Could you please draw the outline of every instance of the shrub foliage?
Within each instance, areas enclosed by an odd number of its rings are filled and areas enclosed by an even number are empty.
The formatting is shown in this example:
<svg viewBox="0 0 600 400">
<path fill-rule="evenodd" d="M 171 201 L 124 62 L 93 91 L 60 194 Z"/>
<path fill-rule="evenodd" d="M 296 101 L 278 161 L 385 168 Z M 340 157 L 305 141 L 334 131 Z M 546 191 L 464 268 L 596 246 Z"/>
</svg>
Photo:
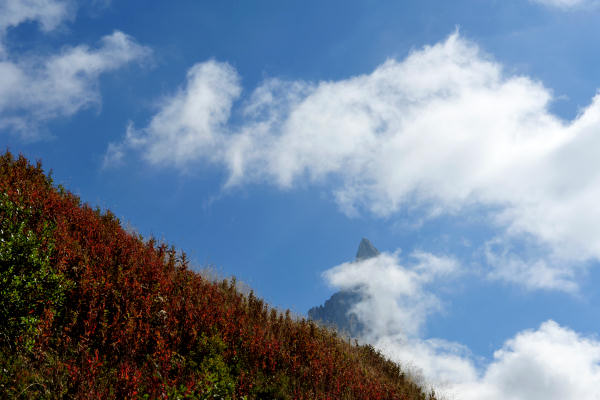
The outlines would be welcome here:
<svg viewBox="0 0 600 400">
<path fill-rule="evenodd" d="M 234 281 L 211 282 L 190 269 L 185 255 L 162 243 L 126 232 L 112 213 L 93 209 L 60 186 L 56 187 L 39 162 L 33 166 L 22 156 L 15 158 L 8 152 L 0 157 L 0 355 L 0 395 L 10 398 L 145 399 L 383 399 L 423 400 L 434 398 L 406 377 L 400 366 L 386 359 L 370 346 L 359 346 L 312 322 L 293 318 L 270 307 L 251 293 L 245 296 L 236 290 Z"/>
</svg>

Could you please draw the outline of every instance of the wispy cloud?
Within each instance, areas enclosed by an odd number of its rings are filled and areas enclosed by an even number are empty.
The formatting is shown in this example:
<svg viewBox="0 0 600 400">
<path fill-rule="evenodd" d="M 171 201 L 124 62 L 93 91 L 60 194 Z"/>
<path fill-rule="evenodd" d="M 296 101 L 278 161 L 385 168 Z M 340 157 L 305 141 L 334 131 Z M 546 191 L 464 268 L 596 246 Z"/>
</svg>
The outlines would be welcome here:
<svg viewBox="0 0 600 400">
<path fill-rule="evenodd" d="M 457 214 L 474 205 L 488 208 L 491 222 L 502 232 L 499 236 L 509 250 L 511 241 L 527 238 L 545 255 L 538 259 L 504 251 L 496 256 L 510 257 L 529 288 L 573 290 L 575 275 L 590 260 L 600 260 L 600 212 L 595 204 L 600 195 L 600 176 L 595 149 L 600 145 L 600 95 L 572 121 L 563 121 L 547 110 L 553 94 L 539 82 L 525 76 L 512 76 L 471 42 L 454 33 L 441 43 L 415 51 L 402 61 L 389 60 L 370 73 L 342 80 L 317 83 L 268 79 L 243 101 L 235 125 L 228 120 L 242 89 L 236 72 L 228 64 L 211 61 L 193 66 L 184 87 L 167 99 L 147 127 L 129 129 L 123 142 L 110 144 L 107 161 L 135 150 L 149 163 L 186 169 L 201 160 L 223 165 L 230 171 L 227 187 L 253 182 L 268 182 L 285 189 L 303 181 L 336 183 L 332 191 L 342 210 L 349 213 L 365 210 L 386 217 L 407 206 L 422 206 L 429 215 Z M 492 277 L 507 278 L 506 274 L 493 272 Z M 542 280 L 534 271 L 544 272 Z"/>
<path fill-rule="evenodd" d="M 130 123 L 123 144 L 112 143 L 104 159 L 105 166 L 109 166 L 120 161 L 127 149 L 140 149 L 147 161 L 154 164 L 172 164 L 183 169 L 198 158 L 219 159 L 226 145 L 226 134 L 225 125 L 228 121 L 233 100 L 239 96 L 241 90 L 237 74 L 233 68 L 227 64 L 211 61 L 194 66 L 187 72 L 187 84 L 174 95 L 163 100 L 161 109 L 152 119 L 148 126 L 138 131 Z"/>
<path fill-rule="evenodd" d="M 477 373 L 469 357 L 468 349 L 458 344 L 438 339 L 423 340 L 423 328 L 429 316 L 442 309 L 442 303 L 431 288 L 442 285 L 450 286 L 462 272 L 458 262 L 451 258 L 416 251 L 408 257 L 400 257 L 400 251 L 393 254 L 383 253 L 376 257 L 361 261 L 343 263 L 324 272 L 323 277 L 331 286 L 344 290 L 359 290 L 362 298 L 349 312 L 354 314 L 366 328 L 361 341 L 373 344 L 395 360 L 400 360 L 416 376 L 424 375 L 427 380 L 435 383 L 472 381 L 476 379 Z"/>
<path fill-rule="evenodd" d="M 460 344 L 435 338 L 425 338 L 420 328 L 433 311 L 443 304 L 429 285 L 451 284 L 451 278 L 461 271 L 456 261 L 447 258 L 420 253 L 412 265 L 402 265 L 398 256 L 385 253 L 376 258 L 360 262 L 342 264 L 325 272 L 324 276 L 329 283 L 341 289 L 358 288 L 363 292 L 362 301 L 351 310 L 367 328 L 367 335 L 360 340 L 370 343 L 398 362 L 451 399 L 474 400 L 496 400 L 505 399 L 522 400 L 598 398 L 600 393 L 597 383 L 600 379 L 600 343 L 597 339 L 585 337 L 550 320 L 542 324 L 538 329 L 522 331 L 506 341 L 489 362 L 475 360 L 468 348 Z"/>
<path fill-rule="evenodd" d="M 75 3 L 69 0 L 0 0 L 0 60 L 8 55 L 5 46 L 5 37 L 8 30 L 25 22 L 38 22 L 42 31 L 47 32 L 54 30 L 64 22 L 73 19 L 75 15 Z"/>
<path fill-rule="evenodd" d="M 74 18 L 75 5 L 73 1 L 67 0 L 0 0 L 0 34 L 4 34 L 6 30 L 27 21 L 38 21 L 43 31 L 50 31 L 54 29 L 66 20 Z"/>
<path fill-rule="evenodd" d="M 484 253 L 486 262 L 493 268 L 488 277 L 498 279 L 522 285 L 530 289 L 537 289 L 558 290 L 574 294 L 578 291 L 577 274 L 581 269 L 585 268 L 585 264 L 577 263 L 563 259 L 552 259 L 552 257 L 540 257 L 547 249 L 536 250 L 538 244 L 526 237 L 521 237 L 520 247 L 527 249 L 527 251 L 519 251 L 513 248 L 513 241 L 505 238 L 497 238 L 487 241 L 484 245 Z M 528 257 L 527 253 L 534 255 Z"/>
<path fill-rule="evenodd" d="M 50 119 L 62 116 L 69 116 L 81 109 L 101 102 L 98 90 L 98 79 L 101 74 L 120 68 L 128 63 L 142 59 L 150 54 L 149 49 L 136 43 L 131 37 L 119 31 L 115 32 L 102 38 L 97 49 L 82 45 L 63 49 L 61 53 L 43 58 L 6 59 L 0 61 L 0 128 L 14 130 L 26 138 L 36 137 L 39 123 Z"/>
<path fill-rule="evenodd" d="M 150 54 L 150 49 L 140 45 L 131 37 L 119 31 L 103 37 L 95 49 L 85 45 L 63 48 L 59 53 L 51 55 L 37 55 L 29 53 L 25 56 L 8 52 L 5 45 L 7 31 L 11 28 L 27 22 L 37 22 L 43 32 L 52 31 L 62 24 L 75 18 L 77 4 L 71 0 L 0 0 L 0 129 L 16 132 L 26 139 L 38 138 L 38 129 L 41 123 L 53 118 L 72 115 L 81 109 L 99 103 L 98 79 L 101 74 L 120 68 L 129 63 L 143 59 Z"/>
<path fill-rule="evenodd" d="M 410 335 L 418 335 L 427 316 L 439 308 L 439 300 L 425 289 L 426 285 L 439 278 L 453 276 L 458 272 L 458 263 L 451 258 L 439 257 L 428 253 L 416 252 L 409 257 L 410 266 L 405 268 L 398 254 L 383 253 L 376 257 L 361 261 L 345 263 L 330 269 L 324 273 L 324 277 L 329 284 L 341 289 L 350 289 L 359 288 L 364 296 L 363 301 L 351 310 L 360 318 L 368 329 L 366 335 L 374 341 L 379 336 L 402 331 Z"/>
<path fill-rule="evenodd" d="M 531 2 L 541 4 L 546 6 L 559 8 L 562 9 L 572 9 L 596 3 L 596 1 L 592 0 L 530 0 Z"/>
</svg>

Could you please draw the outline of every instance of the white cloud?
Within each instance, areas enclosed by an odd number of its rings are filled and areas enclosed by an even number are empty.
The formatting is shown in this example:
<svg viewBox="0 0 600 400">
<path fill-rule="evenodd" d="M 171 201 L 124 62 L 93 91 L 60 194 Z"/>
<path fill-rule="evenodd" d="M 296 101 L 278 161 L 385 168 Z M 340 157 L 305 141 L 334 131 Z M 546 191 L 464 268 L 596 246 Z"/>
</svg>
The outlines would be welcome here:
<svg viewBox="0 0 600 400">
<path fill-rule="evenodd" d="M 227 187 L 253 182 L 267 182 L 285 188 L 303 181 L 333 183 L 333 193 L 344 212 L 351 213 L 366 209 L 384 217 L 407 207 L 420 208 L 430 215 L 457 214 L 475 206 L 482 206 L 502 233 L 498 236 L 508 244 L 525 237 L 546 254 L 540 259 L 505 253 L 528 287 L 574 291 L 577 274 L 589 260 L 600 260 L 600 210 L 595 204 L 600 195 L 600 173 L 596 151 L 600 144 L 600 95 L 571 122 L 561 120 L 547 109 L 553 94 L 539 82 L 527 77 L 506 75 L 499 64 L 456 33 L 443 42 L 413 52 L 403 61 L 388 60 L 371 73 L 342 80 L 315 83 L 269 79 L 261 85 L 241 104 L 240 120 L 233 124 L 227 120 L 241 91 L 237 75 L 229 65 L 210 61 L 191 68 L 186 86 L 166 101 L 147 127 L 129 131 L 122 144 L 112 143 L 106 160 L 134 148 L 149 162 L 185 169 L 200 159 L 222 164 L 230 171 Z M 505 278 L 509 275 L 501 271 L 490 276 Z"/>
<path fill-rule="evenodd" d="M 160 111 L 152 119 L 149 126 L 137 132 L 131 124 L 127 129 L 126 138 L 122 144 L 111 143 L 104 162 L 108 166 L 120 160 L 127 148 L 143 149 L 144 158 L 151 163 L 160 164 L 172 164 L 179 167 L 184 167 L 189 163 L 200 157 L 209 159 L 222 157 L 221 153 L 225 147 L 226 133 L 224 126 L 228 119 L 233 100 L 240 94 L 239 79 L 234 69 L 227 64 L 211 61 L 195 66 L 187 72 L 187 86 L 181 89 L 174 95 L 164 100 Z"/>
<path fill-rule="evenodd" d="M 588 338 L 550 320 L 540 325 L 539 329 L 523 331 L 506 341 L 502 348 L 495 352 L 493 360 L 478 368 L 470 352 L 465 347 L 458 344 L 437 339 L 406 338 L 402 335 L 389 335 L 379 337 L 374 346 L 382 351 L 385 355 L 407 367 L 409 371 L 416 371 L 417 377 L 422 377 L 422 382 L 433 385 L 437 391 L 449 399 L 464 400 L 535 400 L 600 399 L 600 342 L 594 338 Z"/>
<path fill-rule="evenodd" d="M 472 355 L 468 348 L 457 343 L 434 338 L 427 339 L 408 337 L 401 333 L 394 335 L 379 336 L 373 343 L 375 347 L 388 357 L 397 362 L 419 383 L 425 386 L 433 386 L 442 394 L 455 393 L 462 395 L 456 388 L 466 383 L 477 382 L 480 373 L 472 359 Z"/>
<path fill-rule="evenodd" d="M 430 285 L 444 283 L 449 286 L 455 277 L 461 273 L 458 263 L 452 258 L 437 256 L 422 252 L 415 252 L 402 261 L 398 252 L 393 254 L 383 253 L 376 257 L 360 261 L 343 263 L 324 272 L 323 276 L 328 283 L 336 288 L 348 290 L 360 290 L 363 299 L 349 311 L 357 316 L 366 329 L 361 341 L 373 344 L 391 358 L 402 363 L 414 377 L 423 377 L 427 381 L 437 383 L 470 381 L 476 378 L 476 371 L 468 357 L 469 352 L 464 346 L 438 339 L 422 340 L 422 329 L 428 316 L 441 309 L 441 301 L 431 292 Z"/>
<path fill-rule="evenodd" d="M 336 288 L 360 290 L 363 299 L 350 310 L 364 325 L 366 329 L 361 341 L 373 344 L 391 358 L 402 363 L 414 376 L 423 376 L 425 380 L 439 385 L 443 382 L 462 382 L 476 380 L 477 372 L 468 356 L 470 352 L 464 346 L 438 339 L 422 340 L 422 329 L 427 318 L 433 313 L 441 310 L 441 303 L 431 290 L 431 285 L 451 285 L 454 279 L 461 271 L 457 262 L 452 258 L 436 256 L 428 253 L 416 252 L 406 259 L 402 260 L 397 252 L 393 254 L 383 253 L 376 257 L 361 261 L 343 263 L 324 272 L 323 276 L 328 283 Z"/>
<path fill-rule="evenodd" d="M 494 360 L 487 367 L 481 378 L 475 381 L 457 384 L 450 388 L 456 399 L 471 400 L 529 400 L 600 399 L 600 343 L 597 339 L 585 337 L 567 328 L 562 327 L 553 321 L 547 321 L 536 330 L 522 332 L 506 342 L 502 348 L 494 353 Z"/>
<path fill-rule="evenodd" d="M 61 53 L 47 57 L 0 61 L 0 128 L 8 129 L 18 132 L 24 137 L 35 137 L 39 123 L 49 119 L 64 116 L 69 116 L 81 109 L 100 102 L 100 96 L 98 92 L 98 79 L 101 74 L 120 68 L 130 62 L 140 60 L 149 55 L 149 49 L 136 43 L 131 37 L 119 31 L 100 39 L 100 44 L 96 49 L 81 45 L 64 49 Z"/>
<path fill-rule="evenodd" d="M 530 289 L 551 289 L 574 293 L 578 292 L 578 286 L 576 282 L 576 273 L 586 265 L 569 263 L 563 260 L 556 260 L 552 261 L 539 256 L 527 257 L 510 248 L 510 240 L 501 240 L 497 238 L 488 242 L 484 245 L 485 251 L 485 257 L 488 264 L 493 267 L 490 277 L 522 285 Z M 527 238 L 522 238 L 525 245 L 532 248 L 536 247 L 535 243 L 528 243 Z"/>
<path fill-rule="evenodd" d="M 324 278 L 333 286 L 343 289 L 350 289 L 360 287 L 365 299 L 352 310 L 363 321 L 370 332 L 366 333 L 367 338 L 374 339 L 378 336 L 391 334 L 402 331 L 409 335 L 417 335 L 427 315 L 439 308 L 439 303 L 436 297 L 427 292 L 424 288 L 436 278 L 452 276 L 458 272 L 457 264 L 454 259 L 438 257 L 428 253 L 416 252 L 411 255 L 414 264 L 409 267 L 404 267 L 401 263 L 398 254 L 383 253 L 376 257 L 357 262 L 345 263 L 327 270 L 324 274 Z"/>
<path fill-rule="evenodd" d="M 418 377 L 422 383 L 431 384 L 447 398 L 461 400 L 529 400 L 600 399 L 600 342 L 594 338 L 587 338 L 550 320 L 544 323 L 536 330 L 529 330 L 518 333 L 495 352 L 493 360 L 486 363 L 481 360 L 476 362 L 469 349 L 462 345 L 435 338 L 424 338 L 420 329 L 429 315 L 439 307 L 440 301 L 427 285 L 437 283 L 451 284 L 450 278 L 460 271 L 456 262 L 450 259 L 421 253 L 416 256 L 417 262 L 411 267 L 400 266 L 398 256 L 383 253 L 379 257 L 355 263 L 344 263 L 325 272 L 324 276 L 329 283 L 341 289 L 362 288 L 363 299 L 352 311 L 368 327 L 366 336 L 360 341 L 370 343 Z"/>
<path fill-rule="evenodd" d="M 6 33 L 11 28 L 27 22 L 37 22 L 43 32 L 52 31 L 65 22 L 74 19 L 77 3 L 71 0 L 0 0 L 0 129 L 16 132 L 26 139 L 37 138 L 40 124 L 52 118 L 71 115 L 83 108 L 99 104 L 98 79 L 101 74 L 120 68 L 133 61 L 138 61 L 148 56 L 150 52 L 148 48 L 137 44 L 133 38 L 119 31 L 103 37 L 96 49 L 83 45 L 63 48 L 60 53 L 52 55 L 34 55 L 30 53 L 26 56 L 9 52 L 5 47 Z"/>
<path fill-rule="evenodd" d="M 64 21 L 73 18 L 74 5 L 71 1 L 65 0 L 0 0 L 0 29 L 3 33 L 7 29 L 28 21 L 38 21 L 44 31 L 50 31 L 54 29 Z"/>
<path fill-rule="evenodd" d="M 573 8 L 593 3 L 593 0 L 529 0 L 532 2 L 540 4 L 551 7 L 555 7 L 565 9 Z"/>
<path fill-rule="evenodd" d="M 47 32 L 53 30 L 66 20 L 73 19 L 75 6 L 73 2 L 69 0 L 0 0 L 0 58 L 4 57 L 6 53 L 4 46 L 4 37 L 9 28 L 17 26 L 22 23 L 30 21 L 37 21 L 43 31 Z"/>
</svg>

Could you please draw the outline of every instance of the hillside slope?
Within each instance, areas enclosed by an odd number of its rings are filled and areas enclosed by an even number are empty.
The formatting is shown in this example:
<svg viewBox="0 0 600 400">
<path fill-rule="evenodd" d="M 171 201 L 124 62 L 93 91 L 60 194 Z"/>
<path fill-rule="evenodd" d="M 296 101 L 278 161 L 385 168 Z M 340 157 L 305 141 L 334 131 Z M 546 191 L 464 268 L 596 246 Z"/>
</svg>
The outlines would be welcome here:
<svg viewBox="0 0 600 400">
<path fill-rule="evenodd" d="M 118 399 L 135 398 L 238 399 L 433 399 L 407 377 L 398 365 L 387 360 L 371 347 L 355 345 L 310 321 L 296 320 L 269 307 L 251 293 L 247 297 L 236 291 L 234 281 L 210 282 L 189 269 L 186 257 L 164 244 L 126 232 L 112 213 L 93 209 L 61 187 L 54 186 L 39 164 L 31 165 L 23 156 L 16 159 L 8 152 L 0 157 L 0 327 L 0 396 L 7 398 L 36 398 Z"/>
</svg>

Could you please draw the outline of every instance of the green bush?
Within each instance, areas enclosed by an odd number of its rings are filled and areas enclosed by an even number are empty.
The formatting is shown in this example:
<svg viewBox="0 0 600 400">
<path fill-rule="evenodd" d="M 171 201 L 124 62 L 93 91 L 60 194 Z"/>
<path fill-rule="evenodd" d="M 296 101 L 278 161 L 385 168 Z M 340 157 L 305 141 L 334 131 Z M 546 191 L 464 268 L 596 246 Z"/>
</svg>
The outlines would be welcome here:
<svg viewBox="0 0 600 400">
<path fill-rule="evenodd" d="M 0 193 L 0 321 L 0 345 L 12 348 L 18 344 L 23 345 L 25 350 L 31 350 L 38 334 L 38 326 L 44 311 L 49 311 L 56 315 L 63 309 L 67 291 L 72 287 L 72 283 L 67 280 L 65 276 L 52 268 L 50 258 L 54 247 L 51 240 L 52 228 L 46 221 L 38 234 L 34 233 L 31 224 L 36 220 L 32 209 L 17 206 L 5 193 Z"/>
<path fill-rule="evenodd" d="M 184 385 L 173 387 L 168 390 L 168 398 L 180 400 L 228 400 L 234 398 L 236 378 L 233 373 L 231 368 L 224 359 L 223 355 L 226 349 L 226 345 L 221 338 L 217 335 L 208 336 L 204 334 L 200 339 L 195 349 L 184 360 L 187 368 L 198 373 L 201 378 L 194 387 L 189 388 Z M 150 398 L 148 393 L 141 398 Z"/>
<path fill-rule="evenodd" d="M 228 365 L 223 359 L 223 355 L 226 349 L 226 345 L 218 335 L 209 336 L 203 335 L 198 344 L 197 351 L 191 356 L 191 361 L 204 377 L 202 386 L 197 388 L 196 392 L 198 397 L 194 397 L 202 400 L 217 399 L 231 399 L 235 391 L 235 380 Z"/>
</svg>

